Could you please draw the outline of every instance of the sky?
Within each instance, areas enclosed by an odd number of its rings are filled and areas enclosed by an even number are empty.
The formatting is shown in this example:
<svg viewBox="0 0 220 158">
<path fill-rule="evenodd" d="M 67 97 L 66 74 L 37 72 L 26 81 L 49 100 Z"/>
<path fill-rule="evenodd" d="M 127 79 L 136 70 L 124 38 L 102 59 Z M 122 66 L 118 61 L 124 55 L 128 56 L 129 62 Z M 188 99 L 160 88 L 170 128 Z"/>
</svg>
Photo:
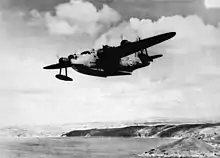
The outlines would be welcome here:
<svg viewBox="0 0 220 158">
<path fill-rule="evenodd" d="M 1 75 L 0 90 L 0 125 L 51 124 L 82 122 L 103 121 L 148 120 L 155 118 L 166 118 L 175 120 L 180 118 L 191 119 L 220 119 L 220 101 L 220 7 L 219 0 L 116 0 L 34 0 L 0 0 L 0 71 Z M 174 31 L 178 34 L 172 39 L 149 49 L 149 54 L 161 53 L 165 55 L 149 66 L 135 71 L 132 76 L 101 78 L 83 75 L 69 69 L 69 76 L 73 77 L 74 82 L 61 82 L 54 77 L 59 71 L 45 71 L 41 67 L 57 62 L 57 56 L 68 56 L 69 54 L 93 48 L 98 48 L 105 44 L 118 45 L 122 34 L 127 39 L 133 41 L 139 36 L 145 38 L 170 31 Z"/>
</svg>

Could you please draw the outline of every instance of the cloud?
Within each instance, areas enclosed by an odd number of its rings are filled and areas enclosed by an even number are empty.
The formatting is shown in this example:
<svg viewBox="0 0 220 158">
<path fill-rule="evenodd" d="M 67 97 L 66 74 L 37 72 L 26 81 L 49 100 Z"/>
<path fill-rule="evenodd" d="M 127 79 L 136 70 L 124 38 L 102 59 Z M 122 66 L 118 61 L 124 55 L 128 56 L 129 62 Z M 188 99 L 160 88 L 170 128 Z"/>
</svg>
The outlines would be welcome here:
<svg viewBox="0 0 220 158">
<path fill-rule="evenodd" d="M 122 18 L 122 19 L 127 20 L 131 18 L 132 17 L 136 17 L 140 19 L 150 19 L 154 21 L 156 21 L 162 17 L 163 16 L 168 17 L 176 15 L 180 15 L 181 16 L 186 17 L 190 15 L 195 15 L 201 17 L 201 19 L 207 24 L 211 24 L 216 25 L 220 21 L 220 17 L 215 15 L 220 15 L 220 9 L 216 8 L 212 9 L 212 8 L 208 9 L 205 7 L 204 2 L 203 0 L 177 0 L 179 1 L 173 0 L 122 0 L 118 1 L 103 1 L 102 2 L 110 4 L 108 5 L 113 8 L 121 14 Z M 95 4 L 100 2 L 101 1 L 96 2 L 96 0 L 89 0 L 91 1 Z M 207 1 L 211 1 L 213 0 L 209 0 Z"/>
<path fill-rule="evenodd" d="M 9 10 L 20 10 L 20 9 L 29 11 L 35 9 L 41 12 L 44 11 L 46 11 L 53 10 L 56 5 L 66 2 L 70 1 L 68 0 L 37 0 L 39 1 L 33 0 L 1 0 L 0 2 L 0 6 L 2 6 L 2 8 Z"/>
<path fill-rule="evenodd" d="M 207 48 L 213 48 L 218 47 L 220 46 L 218 41 L 220 40 L 220 29 L 219 27 L 217 28 L 211 25 L 207 25 L 197 16 L 189 16 L 185 18 L 184 18 L 180 16 L 174 16 L 172 17 L 163 17 L 158 20 L 159 21 L 153 22 L 148 20 L 144 20 L 132 19 L 130 21 L 131 28 L 132 28 L 136 31 L 139 36 L 144 37 L 151 35 L 150 31 L 159 34 L 157 33 L 164 32 L 173 31 L 177 32 L 177 36 L 168 44 L 167 45 L 172 48 L 171 49 L 166 51 L 172 51 L 176 53 L 180 52 L 184 53 L 191 52 L 202 52 L 202 49 Z M 172 50 L 177 49 L 174 51 Z"/>
<path fill-rule="evenodd" d="M 98 10 L 91 3 L 83 1 L 72 1 L 68 3 L 60 4 L 56 7 L 55 12 L 41 11 L 37 9 L 31 11 L 31 18 L 26 16 L 26 12 L 20 12 L 21 14 L 15 14 L 19 12 L 6 12 L 0 19 L 0 39 L 1 45 L 0 64 L 1 62 L 0 72 L 2 74 L 0 85 L 0 100 L 1 104 L 0 109 L 1 117 L 0 124 L 40 124 L 89 121 L 118 121 L 122 120 L 142 118 L 147 120 L 151 117 L 159 116 L 176 118 L 177 117 L 190 117 L 219 116 L 219 84 L 220 80 L 219 75 L 220 70 L 219 57 L 219 31 L 220 26 L 207 25 L 202 19 L 197 16 L 165 16 L 158 19 L 147 18 L 143 19 L 135 15 L 127 21 L 120 22 L 116 11 L 105 5 Z M 75 80 L 69 84 L 55 79 L 54 76 L 59 71 L 43 71 L 43 66 L 57 62 L 56 58 L 56 54 L 67 56 L 77 48 L 82 47 L 87 48 L 91 47 L 95 39 L 88 36 L 95 36 L 100 33 L 102 35 L 94 42 L 97 48 L 103 44 L 118 45 L 121 39 L 121 33 L 126 38 L 132 41 L 136 39 L 137 35 L 143 38 L 170 31 L 177 31 L 177 37 L 149 49 L 149 54 L 158 53 L 164 54 L 163 58 L 158 59 L 151 65 L 145 68 L 137 70 L 132 76 L 105 78 L 100 78 L 82 75 L 71 70 L 67 73 Z M 79 10 L 77 6 L 82 6 L 88 10 Z M 88 16 L 88 19 L 81 16 Z"/>
<path fill-rule="evenodd" d="M 116 92 L 108 97 L 126 98 L 126 96 L 123 92 L 130 95 L 127 98 L 132 98 L 134 104 L 143 110 L 150 109 L 152 113 L 156 113 L 161 116 L 183 117 L 186 115 L 193 118 L 198 117 L 206 117 L 217 116 L 216 105 L 220 101 L 215 97 L 219 92 L 218 86 L 220 71 L 219 59 L 220 43 L 220 25 L 216 26 L 205 24 L 203 20 L 196 15 L 184 17 L 180 16 L 162 17 L 156 21 L 145 19 L 132 18 L 128 21 L 122 23 L 116 27 L 114 27 L 97 39 L 95 43 L 95 47 L 98 48 L 105 44 L 112 45 L 119 45 L 121 40 L 120 36 L 124 34 L 124 38 L 133 41 L 139 36 L 145 38 L 162 33 L 173 31 L 177 32 L 177 35 L 172 39 L 149 49 L 149 55 L 152 52 L 159 52 L 164 54 L 164 57 L 155 62 L 147 68 L 141 70 L 137 70 L 133 75 L 136 75 L 135 82 L 147 86 L 137 88 L 139 84 L 134 84 L 134 87 L 123 91 Z M 149 80 L 149 84 L 145 84 L 147 77 Z M 137 77 L 137 73 L 142 74 L 141 76 Z M 196 111 L 198 114 L 195 116 Z"/>
<path fill-rule="evenodd" d="M 98 10 L 97 9 L 92 3 L 80 0 L 72 0 L 68 3 L 64 3 L 57 6 L 56 5 L 55 11 L 55 15 L 53 15 L 49 12 L 46 13 L 44 17 L 45 19 L 46 25 L 48 29 L 51 34 L 64 35 L 85 34 L 92 36 L 95 36 L 111 27 L 113 25 L 119 22 L 120 20 L 120 16 L 115 10 L 104 4 L 102 9 Z"/>
<path fill-rule="evenodd" d="M 220 2 L 217 0 L 204 0 L 205 2 L 205 6 L 208 8 L 220 8 Z"/>
<path fill-rule="evenodd" d="M 165 48 L 165 52 L 174 53 L 202 52 L 202 49 L 212 49 L 220 47 L 219 40 L 220 42 L 220 24 L 217 28 L 211 25 L 205 25 L 202 19 L 197 16 L 187 16 L 186 18 L 179 16 L 173 16 L 171 17 L 162 17 L 157 21 L 153 21 L 149 19 L 144 19 L 132 18 L 127 22 L 122 23 L 118 26 L 113 28 L 103 35 L 96 41 L 95 46 L 99 47 L 104 44 L 115 45 L 119 43 L 121 34 L 129 39 L 134 41 L 136 37 L 146 38 L 152 36 L 162 33 L 175 31 L 178 34 L 172 39 L 159 45 L 160 46 Z"/>
<path fill-rule="evenodd" d="M 0 125 L 38 124 L 60 123 L 71 122 L 94 121 L 107 121 L 117 114 L 122 117 L 114 117 L 115 120 L 129 118 L 131 111 L 128 110 L 126 116 L 122 115 L 123 111 L 117 109 L 125 109 L 126 104 L 120 107 L 105 105 L 106 100 L 104 98 L 106 92 L 99 92 L 105 85 L 105 83 L 101 84 L 105 80 L 99 81 L 96 77 L 84 76 L 82 75 L 70 70 L 68 74 L 74 78 L 74 82 L 66 83 L 58 80 L 53 76 L 59 71 L 46 71 L 41 68 L 45 65 L 58 62 L 57 61 L 55 54 L 60 51 L 64 51 L 63 47 L 68 47 L 69 44 L 78 43 L 69 39 L 64 41 L 61 36 L 57 39 L 53 36 L 39 35 L 39 32 L 32 31 L 39 29 L 26 24 L 28 23 L 19 15 L 15 16 L 7 15 L 8 18 L 2 17 L 0 19 L 0 42 L 2 45 L 0 48 L 1 53 L 0 56 L 0 72 L 2 75 L 0 85 L 0 115 L 1 113 Z M 83 40 L 84 43 L 88 44 L 87 40 Z M 38 17 L 40 16 L 38 14 L 32 13 Z M 108 110 L 109 114 L 105 114 L 106 110 Z M 79 42 L 82 43 L 82 38 Z M 111 101 L 115 103 L 117 101 Z M 86 115 L 82 115 L 83 112 Z M 66 54 L 70 52 L 65 52 Z"/>
</svg>

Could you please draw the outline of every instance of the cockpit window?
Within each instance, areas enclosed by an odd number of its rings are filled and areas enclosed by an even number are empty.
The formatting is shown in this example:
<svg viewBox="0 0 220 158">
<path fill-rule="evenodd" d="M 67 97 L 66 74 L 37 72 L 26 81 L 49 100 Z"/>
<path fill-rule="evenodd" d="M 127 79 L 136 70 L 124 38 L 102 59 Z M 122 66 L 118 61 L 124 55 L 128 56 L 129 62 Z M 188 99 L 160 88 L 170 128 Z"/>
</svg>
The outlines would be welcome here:
<svg viewBox="0 0 220 158">
<path fill-rule="evenodd" d="M 81 55 L 86 54 L 91 54 L 90 51 L 85 51 L 81 53 Z"/>
</svg>

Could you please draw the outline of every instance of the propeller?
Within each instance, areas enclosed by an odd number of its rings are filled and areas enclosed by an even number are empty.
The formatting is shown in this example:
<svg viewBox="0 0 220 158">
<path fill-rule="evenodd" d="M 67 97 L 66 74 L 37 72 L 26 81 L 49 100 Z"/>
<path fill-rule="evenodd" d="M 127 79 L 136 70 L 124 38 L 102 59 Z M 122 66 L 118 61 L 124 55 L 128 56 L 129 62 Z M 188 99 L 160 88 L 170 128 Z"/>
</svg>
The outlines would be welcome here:
<svg viewBox="0 0 220 158">
<path fill-rule="evenodd" d="M 124 39 L 123 34 L 121 34 L 120 39 L 121 37 L 121 41 Z"/>
<path fill-rule="evenodd" d="M 140 36 L 137 36 L 136 38 L 136 42 L 140 41 L 141 40 Z M 135 55 L 136 58 L 138 56 L 138 52 L 136 52 Z M 143 53 L 143 50 L 139 51 L 142 53 Z"/>
<path fill-rule="evenodd" d="M 140 41 L 141 40 L 140 36 L 137 36 L 136 41 Z"/>
<path fill-rule="evenodd" d="M 56 54 L 57 59 L 59 60 L 59 58 L 60 58 L 58 54 Z"/>
</svg>

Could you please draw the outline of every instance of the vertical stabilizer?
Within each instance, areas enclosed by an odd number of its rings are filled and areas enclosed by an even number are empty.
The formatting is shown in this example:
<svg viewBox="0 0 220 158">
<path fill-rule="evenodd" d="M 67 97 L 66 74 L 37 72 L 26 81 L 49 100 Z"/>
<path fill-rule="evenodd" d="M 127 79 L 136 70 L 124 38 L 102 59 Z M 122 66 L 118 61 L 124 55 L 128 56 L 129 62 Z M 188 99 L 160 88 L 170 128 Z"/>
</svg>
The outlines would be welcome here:
<svg viewBox="0 0 220 158">
<path fill-rule="evenodd" d="M 150 58 L 148 54 L 147 49 L 143 49 L 145 50 L 142 50 L 138 52 L 134 53 L 136 54 L 136 58 L 137 56 L 141 61 L 141 62 L 145 63 L 149 62 Z"/>
<path fill-rule="evenodd" d="M 144 63 L 153 62 L 154 59 L 159 58 L 163 56 L 162 54 L 159 54 L 151 56 L 148 55 L 148 51 L 146 49 L 141 51 L 140 51 L 136 53 L 136 57 L 138 57 L 141 61 L 142 62 Z"/>
</svg>

